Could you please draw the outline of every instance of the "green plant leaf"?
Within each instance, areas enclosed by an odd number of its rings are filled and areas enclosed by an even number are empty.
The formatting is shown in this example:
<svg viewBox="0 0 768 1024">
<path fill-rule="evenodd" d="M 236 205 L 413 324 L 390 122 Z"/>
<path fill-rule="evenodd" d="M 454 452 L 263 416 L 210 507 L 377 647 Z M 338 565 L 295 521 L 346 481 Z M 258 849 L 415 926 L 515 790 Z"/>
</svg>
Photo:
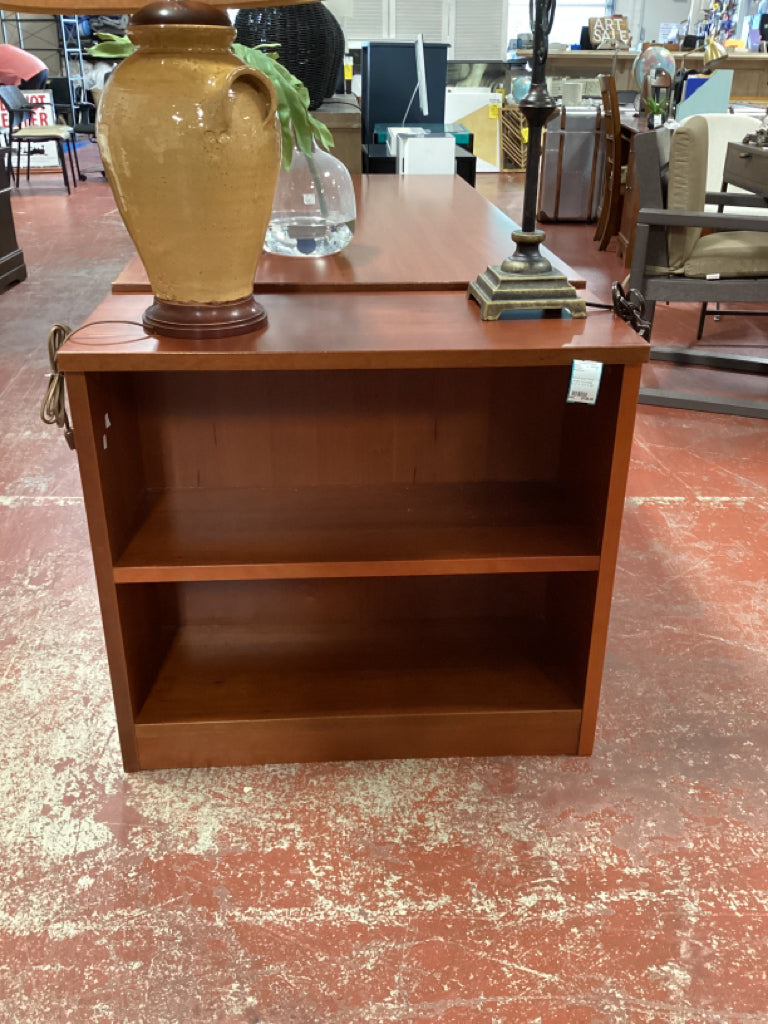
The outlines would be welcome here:
<svg viewBox="0 0 768 1024">
<path fill-rule="evenodd" d="M 277 54 L 272 51 L 280 44 L 265 44 L 255 47 L 248 47 L 233 43 L 232 52 L 247 64 L 260 70 L 272 81 L 278 95 L 278 115 L 281 128 L 282 150 L 282 165 L 286 170 L 291 166 L 294 142 L 305 155 L 311 153 L 313 139 L 317 140 L 323 148 L 333 147 L 333 137 L 329 129 L 309 112 L 310 97 L 308 91 L 302 82 L 280 63 Z"/>
</svg>

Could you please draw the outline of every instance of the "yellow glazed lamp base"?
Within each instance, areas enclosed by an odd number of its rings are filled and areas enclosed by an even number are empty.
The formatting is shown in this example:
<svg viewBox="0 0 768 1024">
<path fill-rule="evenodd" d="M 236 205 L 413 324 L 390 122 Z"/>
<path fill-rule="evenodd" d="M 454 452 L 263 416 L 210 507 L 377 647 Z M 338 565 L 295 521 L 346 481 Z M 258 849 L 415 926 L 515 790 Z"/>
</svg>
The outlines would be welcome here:
<svg viewBox="0 0 768 1024">
<path fill-rule="evenodd" d="M 169 0 L 140 9 L 135 15 L 127 32 L 138 49 L 122 62 L 108 82 L 100 106 L 97 135 L 107 174 L 120 212 L 146 268 L 156 301 L 143 318 L 145 327 L 154 333 L 176 337 L 214 338 L 255 331 L 266 326 L 266 314 L 253 297 L 253 281 L 262 251 L 279 169 L 280 153 L 276 92 L 266 75 L 240 61 L 230 50 L 235 33 L 225 13 L 197 0 Z"/>
</svg>

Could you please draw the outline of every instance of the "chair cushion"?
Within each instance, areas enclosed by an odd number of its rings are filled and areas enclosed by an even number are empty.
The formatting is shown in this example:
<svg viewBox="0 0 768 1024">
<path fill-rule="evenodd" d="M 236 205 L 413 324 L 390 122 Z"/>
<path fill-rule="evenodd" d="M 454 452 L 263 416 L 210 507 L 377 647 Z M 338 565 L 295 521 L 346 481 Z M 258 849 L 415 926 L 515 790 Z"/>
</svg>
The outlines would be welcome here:
<svg viewBox="0 0 768 1024">
<path fill-rule="evenodd" d="M 671 210 L 698 212 L 703 210 L 706 190 L 708 135 L 707 120 L 702 116 L 693 116 L 685 120 L 673 133 L 670 145 L 669 174 L 667 208 Z M 668 229 L 667 238 L 670 269 L 677 271 L 682 269 L 701 235 L 701 229 L 697 227 L 688 228 L 676 227 Z"/>
<path fill-rule="evenodd" d="M 768 231 L 735 231 L 714 233 L 700 238 L 696 243 L 690 256 L 683 266 L 683 276 L 693 278 L 703 278 L 715 274 L 722 278 L 737 278 L 768 277 Z M 760 296 L 756 295 L 754 299 L 759 300 Z"/>
<path fill-rule="evenodd" d="M 72 130 L 69 126 L 61 125 L 53 125 L 49 126 L 29 126 L 19 129 L 12 133 L 12 139 L 25 140 L 31 140 L 59 139 L 63 141 L 67 141 L 71 138 Z"/>
</svg>

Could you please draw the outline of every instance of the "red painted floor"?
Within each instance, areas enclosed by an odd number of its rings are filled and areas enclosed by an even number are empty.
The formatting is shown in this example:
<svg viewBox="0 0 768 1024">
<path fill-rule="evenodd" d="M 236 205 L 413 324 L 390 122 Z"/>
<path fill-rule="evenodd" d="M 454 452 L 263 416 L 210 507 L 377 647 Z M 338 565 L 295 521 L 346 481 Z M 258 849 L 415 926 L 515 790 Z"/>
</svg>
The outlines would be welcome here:
<svg viewBox="0 0 768 1024">
<path fill-rule="evenodd" d="M 595 753 L 591 759 L 517 758 L 382 762 L 122 774 L 75 458 L 57 431 L 37 419 L 45 378 L 47 330 L 56 320 L 74 325 L 95 305 L 132 251 L 105 183 L 90 179 L 68 200 L 53 177 L 25 188 L 12 200 L 30 280 L 0 296 L 0 693 L 4 730 L 0 758 L 0 1022 L 25 1024 L 548 1024 L 765 1024 L 768 1020 L 768 429 L 767 421 L 645 408 L 639 409 Z M 619 261 L 596 250 L 588 225 L 552 225 L 548 242 L 563 258 L 588 269 L 591 290 L 605 299 Z M 519 201 L 519 180 L 484 179 L 482 189 Z"/>
</svg>

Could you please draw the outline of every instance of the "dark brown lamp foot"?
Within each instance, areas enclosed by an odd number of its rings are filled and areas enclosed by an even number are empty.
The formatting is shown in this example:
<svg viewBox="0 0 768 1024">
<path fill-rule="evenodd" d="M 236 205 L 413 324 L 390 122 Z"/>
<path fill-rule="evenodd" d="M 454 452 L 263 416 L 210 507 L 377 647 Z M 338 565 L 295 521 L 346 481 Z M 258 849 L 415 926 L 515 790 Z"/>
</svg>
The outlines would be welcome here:
<svg viewBox="0 0 768 1024">
<path fill-rule="evenodd" d="M 267 314 L 259 302 L 251 295 L 235 301 L 211 304 L 173 303 L 156 298 L 153 304 L 145 310 L 142 320 L 144 327 L 151 333 L 166 337 L 198 339 L 214 339 L 235 336 L 262 330 L 267 326 Z"/>
</svg>

